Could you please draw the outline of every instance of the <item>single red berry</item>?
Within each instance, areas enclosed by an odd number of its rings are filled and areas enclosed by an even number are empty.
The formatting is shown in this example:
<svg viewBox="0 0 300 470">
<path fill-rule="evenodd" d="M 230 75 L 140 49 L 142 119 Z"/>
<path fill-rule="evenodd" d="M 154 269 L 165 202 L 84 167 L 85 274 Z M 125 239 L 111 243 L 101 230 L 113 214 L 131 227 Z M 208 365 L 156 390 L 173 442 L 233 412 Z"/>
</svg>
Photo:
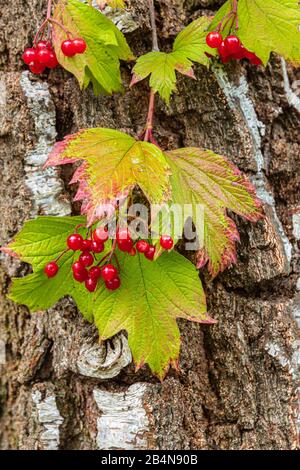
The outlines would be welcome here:
<svg viewBox="0 0 300 470">
<path fill-rule="evenodd" d="M 129 230 L 126 228 L 122 228 L 117 231 L 116 236 L 117 241 L 131 240 L 131 236 Z"/>
<path fill-rule="evenodd" d="M 89 278 L 85 280 L 85 285 L 86 289 L 90 292 L 94 292 L 96 290 L 97 286 L 97 280 L 91 279 L 93 278 Z"/>
<path fill-rule="evenodd" d="M 46 65 L 48 68 L 53 69 L 57 67 L 59 65 L 55 52 L 50 51 L 50 57 L 48 63 Z"/>
<path fill-rule="evenodd" d="M 241 42 L 238 37 L 234 35 L 230 35 L 225 38 L 224 42 L 227 52 L 228 50 L 229 55 L 238 53 L 241 46 Z"/>
<path fill-rule="evenodd" d="M 245 47 L 241 44 L 240 48 L 238 52 L 234 54 L 233 55 L 232 57 L 237 60 L 240 60 L 246 57 L 246 55 L 247 51 Z"/>
<path fill-rule="evenodd" d="M 91 243 L 91 250 L 95 253 L 99 253 L 103 252 L 105 247 L 104 248 L 104 243 L 102 242 L 98 242 L 94 240 Z"/>
<path fill-rule="evenodd" d="M 86 272 L 86 268 L 85 267 L 80 261 L 76 261 L 72 266 L 72 269 L 74 273 L 82 273 Z"/>
<path fill-rule="evenodd" d="M 77 38 L 73 40 L 73 45 L 75 49 L 77 54 L 83 54 L 85 51 L 87 46 L 85 40 L 82 38 Z"/>
<path fill-rule="evenodd" d="M 262 63 L 261 59 L 257 57 L 255 53 L 251 53 L 251 52 L 247 54 L 247 58 L 249 59 L 251 64 L 254 65 L 259 66 L 257 65 L 262 65 Z"/>
<path fill-rule="evenodd" d="M 117 243 L 119 250 L 125 252 L 130 252 L 132 250 L 133 246 L 133 240 L 129 239 L 125 239 L 127 240 L 118 240 Z"/>
<path fill-rule="evenodd" d="M 101 276 L 101 268 L 98 266 L 94 266 L 92 267 L 91 267 L 88 274 L 89 274 L 89 278 L 93 279 L 94 280 L 98 280 Z"/>
<path fill-rule="evenodd" d="M 43 48 L 43 49 L 38 50 L 37 55 L 37 61 L 42 64 L 45 65 L 49 62 L 51 57 L 51 53 L 47 48 Z"/>
<path fill-rule="evenodd" d="M 224 64 L 226 64 L 231 61 L 233 56 L 229 55 L 230 56 L 225 56 L 221 57 L 221 62 Z"/>
<path fill-rule="evenodd" d="M 112 290 L 116 290 L 120 287 L 121 283 L 120 278 L 118 277 L 116 277 L 111 280 L 106 281 L 105 284 L 107 289 Z"/>
<path fill-rule="evenodd" d="M 224 41 L 222 41 L 222 42 L 218 49 L 219 54 L 221 58 L 224 57 L 226 57 L 230 55 L 230 53 L 228 51 Z"/>
<path fill-rule="evenodd" d="M 93 256 L 90 252 L 86 251 L 83 251 L 79 257 L 79 262 L 86 267 L 92 265 L 94 261 L 94 257 Z"/>
<path fill-rule="evenodd" d="M 144 253 L 148 250 L 149 246 L 149 243 L 147 241 L 143 240 L 139 240 L 136 244 L 136 248 L 139 253 Z"/>
<path fill-rule="evenodd" d="M 147 259 L 151 261 L 154 259 L 155 249 L 156 248 L 152 245 L 149 245 L 148 249 L 144 254 Z"/>
<path fill-rule="evenodd" d="M 160 239 L 160 244 L 162 248 L 166 250 L 170 250 L 173 247 L 174 243 L 174 242 L 171 236 L 166 235 L 162 235 Z"/>
<path fill-rule="evenodd" d="M 39 50 L 46 48 L 48 48 L 48 44 L 50 44 L 46 41 L 42 40 L 43 41 L 39 41 L 36 45 L 36 49 Z"/>
<path fill-rule="evenodd" d="M 93 239 L 97 242 L 105 242 L 108 240 L 109 236 L 109 234 L 107 228 L 103 227 L 99 227 L 95 229 L 93 233 Z"/>
<path fill-rule="evenodd" d="M 45 68 L 45 66 L 44 65 L 37 62 L 32 62 L 29 64 L 29 68 L 31 72 L 38 75 L 44 72 Z"/>
<path fill-rule="evenodd" d="M 88 239 L 84 239 L 82 242 L 81 247 L 81 251 L 87 251 L 91 250 L 92 242 L 92 240 Z"/>
<path fill-rule="evenodd" d="M 52 261 L 54 262 L 50 262 L 45 266 L 44 271 L 48 278 L 50 278 L 55 277 L 59 269 L 59 268 L 56 262 Z"/>
<path fill-rule="evenodd" d="M 222 41 L 223 41 L 222 36 L 219 32 L 215 31 L 211 32 L 206 36 L 206 42 L 209 47 L 213 48 L 217 48 L 221 45 Z"/>
<path fill-rule="evenodd" d="M 76 49 L 75 49 L 73 41 L 69 39 L 66 40 L 61 43 L 61 49 L 64 55 L 68 57 L 73 57 L 76 53 Z"/>
<path fill-rule="evenodd" d="M 70 249 L 74 251 L 81 250 L 82 242 L 83 242 L 83 238 L 80 234 L 74 233 L 75 234 L 71 234 L 67 239 L 67 244 Z"/>
<path fill-rule="evenodd" d="M 108 264 L 104 266 L 103 266 L 101 270 L 101 275 L 104 280 L 105 281 L 109 281 L 117 277 L 118 273 L 118 272 L 114 265 Z"/>
<path fill-rule="evenodd" d="M 84 271 L 81 272 L 73 271 L 73 278 L 77 281 L 82 283 L 88 279 L 88 272 L 85 268 Z"/>
<path fill-rule="evenodd" d="M 134 247 L 133 246 L 129 252 L 128 250 L 128 252 L 130 256 L 135 256 L 137 252 L 136 248 Z"/>
<path fill-rule="evenodd" d="M 32 62 L 36 62 L 37 56 L 37 52 L 35 48 L 27 48 L 26 50 L 25 48 L 22 58 L 25 64 L 29 65 Z"/>
</svg>

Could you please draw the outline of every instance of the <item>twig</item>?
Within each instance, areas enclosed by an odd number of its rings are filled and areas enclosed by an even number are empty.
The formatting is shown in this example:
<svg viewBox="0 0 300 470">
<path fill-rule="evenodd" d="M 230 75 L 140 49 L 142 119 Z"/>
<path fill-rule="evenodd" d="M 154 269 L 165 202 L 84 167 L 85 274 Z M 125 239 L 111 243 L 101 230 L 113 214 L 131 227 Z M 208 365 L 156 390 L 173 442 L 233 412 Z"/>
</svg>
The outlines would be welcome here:
<svg viewBox="0 0 300 470">
<path fill-rule="evenodd" d="M 151 26 L 152 32 L 152 51 L 159 51 L 158 40 L 157 30 L 155 16 L 155 12 L 154 1 L 152 0 L 148 0 L 149 9 Z"/>
</svg>

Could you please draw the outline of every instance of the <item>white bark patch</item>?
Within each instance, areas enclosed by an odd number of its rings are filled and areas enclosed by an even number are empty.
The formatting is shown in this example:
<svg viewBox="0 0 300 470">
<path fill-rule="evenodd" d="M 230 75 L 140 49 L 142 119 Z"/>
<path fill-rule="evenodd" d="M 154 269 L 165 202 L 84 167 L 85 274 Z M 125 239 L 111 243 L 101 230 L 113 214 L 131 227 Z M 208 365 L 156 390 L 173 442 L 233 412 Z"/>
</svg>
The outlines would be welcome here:
<svg viewBox="0 0 300 470">
<path fill-rule="evenodd" d="M 38 422 L 42 425 L 43 429 L 39 437 L 39 441 L 42 445 L 44 450 L 58 450 L 60 441 L 59 427 L 63 423 L 63 419 L 58 410 L 55 396 L 49 396 L 43 399 L 40 391 L 36 390 L 37 391 L 32 392 L 32 399 L 36 406 L 38 419 Z"/>
<path fill-rule="evenodd" d="M 225 70 L 224 67 L 215 65 L 213 71 L 227 99 L 229 107 L 239 111 L 243 117 L 245 124 L 248 129 L 253 141 L 254 156 L 257 166 L 257 172 L 256 177 L 251 180 L 256 187 L 257 194 L 260 199 L 271 207 L 275 224 L 282 241 L 286 257 L 289 265 L 292 257 L 292 247 L 285 233 L 280 220 L 276 212 L 275 201 L 272 193 L 267 188 L 265 176 L 263 171 L 265 167 L 265 160 L 261 148 L 261 137 L 265 132 L 265 127 L 258 118 L 252 101 L 248 95 L 249 88 L 246 78 L 242 75 L 239 79 L 239 85 L 231 83 Z"/>
<path fill-rule="evenodd" d="M 98 449 L 103 450 L 111 450 L 115 449 L 128 450 L 134 450 L 147 449 L 147 442 L 146 433 L 149 432 L 149 422 L 143 402 L 143 398 L 147 389 L 147 385 L 143 383 L 138 383 L 131 386 L 123 393 L 114 393 L 98 389 L 94 389 L 94 398 L 102 415 L 97 420 L 97 430 L 98 428 L 97 443 Z"/>
<path fill-rule="evenodd" d="M 123 334 L 119 334 L 109 341 L 103 342 L 100 344 L 85 344 L 81 347 L 77 361 L 77 369 L 80 374 L 89 377 L 104 379 L 109 379 L 118 375 L 122 369 L 131 363 L 132 359 L 130 348 L 129 348 L 127 339 Z"/>
<path fill-rule="evenodd" d="M 296 240 L 300 240 L 300 211 L 299 213 L 293 214 L 292 220 L 293 222 L 293 234 L 296 239 Z"/>
<path fill-rule="evenodd" d="M 281 58 L 281 64 L 283 76 L 284 84 L 284 88 L 289 105 L 293 107 L 300 113 L 300 99 L 295 92 L 291 88 L 287 70 L 286 63 L 284 59 L 285 58 Z M 297 83 L 298 91 L 300 88 L 300 82 L 298 79 Z"/>
<path fill-rule="evenodd" d="M 67 198 L 62 196 L 63 186 L 58 174 L 58 170 L 51 168 L 43 170 L 43 166 L 47 159 L 49 153 L 56 141 L 55 117 L 55 108 L 50 95 L 47 82 L 34 82 L 30 81 L 29 72 L 23 72 L 20 79 L 20 84 L 23 92 L 27 100 L 28 107 L 35 126 L 35 136 L 37 141 L 35 146 L 25 157 L 25 162 L 26 184 L 33 195 L 32 199 L 33 205 L 31 213 L 32 218 L 39 214 L 45 215 L 62 216 L 69 215 L 71 211 L 70 203 Z"/>
<path fill-rule="evenodd" d="M 139 27 L 132 17 L 130 13 L 123 9 L 113 9 L 107 5 L 102 12 L 104 14 L 111 19 L 114 23 L 123 33 L 127 33 L 135 31 Z M 95 8 L 99 10 L 99 7 L 96 1 L 97 0 L 93 0 L 92 5 Z"/>
</svg>

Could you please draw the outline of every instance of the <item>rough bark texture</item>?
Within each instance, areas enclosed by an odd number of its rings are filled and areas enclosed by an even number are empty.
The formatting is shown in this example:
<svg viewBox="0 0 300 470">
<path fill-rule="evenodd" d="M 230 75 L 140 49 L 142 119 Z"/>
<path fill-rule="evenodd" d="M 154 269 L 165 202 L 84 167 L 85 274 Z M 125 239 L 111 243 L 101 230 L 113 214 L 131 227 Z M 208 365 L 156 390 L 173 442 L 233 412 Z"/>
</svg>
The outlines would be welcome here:
<svg viewBox="0 0 300 470">
<path fill-rule="evenodd" d="M 0 341 L 0 448 L 8 449 L 294 449 L 297 445 L 297 426 L 300 422 L 297 395 L 297 377 L 299 357 L 299 343 L 296 320 L 300 317 L 300 270 L 299 257 L 300 223 L 300 152 L 299 123 L 300 101 L 294 86 L 300 73 L 275 55 L 265 70 L 236 64 L 207 70 L 198 66 L 196 82 L 183 78 L 179 84 L 180 94 L 173 98 L 169 110 L 158 100 L 155 125 L 157 137 L 163 148 L 186 145 L 206 147 L 227 155 L 253 179 L 266 208 L 267 219 L 255 225 L 238 221 L 242 239 L 239 249 L 238 264 L 212 282 L 203 274 L 211 315 L 219 321 L 215 326 L 202 326 L 180 321 L 183 342 L 180 360 L 181 373 L 170 372 L 162 385 L 145 368 L 135 374 L 125 335 L 121 335 L 99 348 L 95 328 L 85 322 L 70 300 L 65 299 L 49 311 L 32 314 L 6 299 L 11 276 L 26 274 L 28 267 L 1 254 Z M 129 91 L 130 66 L 123 65 L 123 76 L 126 87 L 126 95 L 95 98 L 90 89 L 82 93 L 73 77 L 60 69 L 38 80 L 26 71 L 20 60 L 21 50 L 31 42 L 33 34 L 44 14 L 46 2 L 37 0 L 8 2 L 0 1 L 0 138 L 1 148 L 0 171 L 1 244 L 7 243 L 21 227 L 25 220 L 38 214 L 76 214 L 79 208 L 71 203 L 72 193 L 68 185 L 70 170 L 41 172 L 41 167 L 53 143 L 67 134 L 89 126 L 110 127 L 137 134 L 145 122 L 148 93 L 146 82 Z M 167 48 L 178 31 L 195 17 L 215 10 L 222 2 L 210 0 L 164 0 L 156 2 L 161 48 Z M 117 16 L 116 21 L 127 33 L 128 40 L 137 55 L 149 49 L 151 41 L 146 0 L 130 1 L 129 14 Z"/>
</svg>

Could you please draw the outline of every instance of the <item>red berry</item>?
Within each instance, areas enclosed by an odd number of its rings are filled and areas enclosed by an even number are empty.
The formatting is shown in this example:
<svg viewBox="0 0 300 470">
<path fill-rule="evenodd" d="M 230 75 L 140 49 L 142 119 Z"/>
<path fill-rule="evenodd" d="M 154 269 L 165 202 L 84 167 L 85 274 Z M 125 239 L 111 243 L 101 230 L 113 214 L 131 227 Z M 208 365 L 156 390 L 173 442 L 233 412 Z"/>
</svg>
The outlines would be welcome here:
<svg viewBox="0 0 300 470">
<path fill-rule="evenodd" d="M 154 259 L 155 249 L 156 248 L 152 245 L 149 245 L 148 249 L 144 254 L 147 259 L 151 261 Z"/>
<path fill-rule="evenodd" d="M 93 242 L 92 240 L 91 246 L 91 250 L 95 253 L 100 253 L 104 251 L 104 243 L 102 242 L 98 242 L 94 240 Z"/>
<path fill-rule="evenodd" d="M 74 44 L 72 40 L 69 39 L 64 41 L 63 42 L 61 45 L 61 49 L 64 55 L 68 57 L 72 57 L 76 54 L 76 50 L 74 46 Z"/>
<path fill-rule="evenodd" d="M 219 32 L 215 31 L 212 31 L 214 32 L 210 32 L 206 37 L 206 42 L 209 47 L 213 48 L 217 48 L 221 45 L 223 38 L 222 40 L 222 36 Z"/>
<path fill-rule="evenodd" d="M 113 265 L 109 264 L 102 267 L 101 271 L 101 275 L 104 280 L 105 281 L 109 281 L 117 277 L 118 273 L 117 269 Z"/>
<path fill-rule="evenodd" d="M 97 280 L 91 279 L 93 278 L 89 278 L 85 280 L 85 285 L 86 289 L 90 292 L 94 292 L 96 290 L 97 286 Z"/>
<path fill-rule="evenodd" d="M 166 250 L 170 250 L 173 247 L 174 243 L 172 237 L 167 235 L 162 235 L 160 239 L 160 244 L 162 248 Z"/>
<path fill-rule="evenodd" d="M 44 41 L 39 41 L 36 45 L 36 49 L 39 50 L 41 50 L 45 48 L 48 48 L 48 44 L 50 44 L 48 42 L 43 40 Z"/>
<path fill-rule="evenodd" d="M 31 62 L 35 62 L 37 57 L 37 52 L 35 48 L 27 48 L 26 50 L 25 48 L 22 58 L 25 64 L 29 65 Z"/>
<path fill-rule="evenodd" d="M 57 272 L 58 272 L 59 268 L 56 262 L 50 262 L 45 266 L 44 271 L 48 278 L 52 278 L 52 277 L 56 276 Z"/>
<path fill-rule="evenodd" d="M 233 58 L 237 60 L 240 60 L 246 57 L 247 51 L 245 47 L 241 44 L 239 51 L 233 55 Z"/>
<path fill-rule="evenodd" d="M 108 240 L 109 236 L 107 228 L 101 227 L 99 227 L 95 229 L 93 233 L 93 239 L 97 242 L 105 242 Z"/>
<path fill-rule="evenodd" d="M 50 57 L 48 63 L 45 65 L 49 68 L 52 69 L 56 68 L 59 64 L 55 53 L 51 51 L 50 52 Z"/>
<path fill-rule="evenodd" d="M 230 55 L 228 51 L 224 41 L 222 41 L 222 42 L 218 49 L 219 54 L 221 58 L 224 57 L 226 57 Z"/>
<path fill-rule="evenodd" d="M 111 280 L 106 281 L 105 284 L 107 289 L 112 290 L 116 290 L 120 287 L 121 283 L 120 278 L 118 277 L 116 277 Z"/>
<path fill-rule="evenodd" d="M 86 272 L 86 268 L 85 267 L 80 261 L 76 261 L 72 266 L 72 269 L 74 273 L 82 273 Z"/>
<path fill-rule="evenodd" d="M 139 240 L 136 244 L 136 248 L 139 253 L 144 253 L 148 250 L 149 246 L 149 243 L 147 241 L 143 240 Z"/>
<path fill-rule="evenodd" d="M 38 75 L 44 72 L 45 68 L 45 66 L 44 65 L 37 62 L 32 62 L 29 64 L 29 68 L 31 72 Z"/>
<path fill-rule="evenodd" d="M 86 251 L 84 251 L 79 257 L 79 261 L 83 266 L 87 267 L 92 265 L 94 261 L 94 257 L 93 256 L 90 252 Z"/>
<path fill-rule="evenodd" d="M 238 37 L 233 35 L 232 35 L 225 37 L 224 43 L 229 55 L 238 53 L 241 46 L 241 43 Z"/>
<path fill-rule="evenodd" d="M 73 271 L 73 276 L 75 280 L 82 283 L 88 279 L 88 272 L 85 268 L 84 271 L 81 272 Z"/>
<path fill-rule="evenodd" d="M 129 230 L 126 228 L 121 228 L 123 229 L 119 229 L 116 234 L 117 241 L 120 241 L 131 240 L 131 236 Z"/>
<path fill-rule="evenodd" d="M 74 251 L 80 250 L 82 245 L 83 239 L 83 237 L 79 234 L 78 234 L 74 233 L 76 234 L 71 234 L 67 239 L 67 244 L 70 249 Z"/>
<path fill-rule="evenodd" d="M 43 49 L 38 50 L 37 55 L 37 61 L 42 64 L 45 65 L 49 62 L 51 57 L 51 53 L 47 48 L 43 48 Z"/>
<path fill-rule="evenodd" d="M 130 256 L 135 256 L 137 252 L 136 248 L 134 247 L 133 246 L 129 252 L 128 250 L 128 252 Z"/>
<path fill-rule="evenodd" d="M 87 46 L 85 40 L 82 38 L 77 38 L 73 40 L 73 45 L 75 49 L 77 54 L 83 54 L 85 51 Z"/>
<path fill-rule="evenodd" d="M 121 240 L 117 241 L 118 247 L 120 250 L 121 251 L 126 252 L 130 252 L 132 250 L 133 246 L 133 241 L 131 239 L 127 239 L 125 240 Z"/>
<path fill-rule="evenodd" d="M 82 242 L 81 247 L 81 251 L 86 251 L 91 250 L 92 242 L 92 240 L 88 239 L 84 239 Z"/>
<path fill-rule="evenodd" d="M 94 280 L 98 280 L 101 276 L 101 268 L 98 266 L 93 266 L 89 271 L 89 278 L 93 279 Z"/>
<path fill-rule="evenodd" d="M 257 65 L 262 65 L 262 63 L 261 59 L 257 57 L 255 53 L 250 53 L 247 58 L 249 59 L 251 64 L 254 65 L 259 66 Z"/>
</svg>

